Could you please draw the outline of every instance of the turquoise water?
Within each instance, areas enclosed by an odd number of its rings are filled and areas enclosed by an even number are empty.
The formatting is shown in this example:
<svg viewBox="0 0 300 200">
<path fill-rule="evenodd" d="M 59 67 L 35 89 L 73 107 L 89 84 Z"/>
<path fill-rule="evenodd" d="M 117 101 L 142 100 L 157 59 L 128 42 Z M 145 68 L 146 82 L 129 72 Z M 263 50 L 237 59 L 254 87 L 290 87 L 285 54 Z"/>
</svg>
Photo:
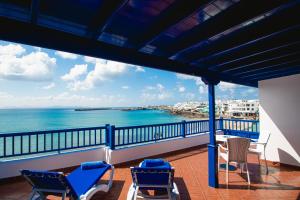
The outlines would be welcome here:
<svg viewBox="0 0 300 200">
<path fill-rule="evenodd" d="M 141 125 L 163 123 L 178 122 L 184 119 L 184 117 L 172 115 L 166 112 L 157 110 L 122 111 L 120 110 L 108 110 L 86 111 L 74 111 L 74 109 L 0 109 L 0 133 L 16 132 L 59 129 L 101 126 L 108 124 L 118 126 Z"/>
</svg>

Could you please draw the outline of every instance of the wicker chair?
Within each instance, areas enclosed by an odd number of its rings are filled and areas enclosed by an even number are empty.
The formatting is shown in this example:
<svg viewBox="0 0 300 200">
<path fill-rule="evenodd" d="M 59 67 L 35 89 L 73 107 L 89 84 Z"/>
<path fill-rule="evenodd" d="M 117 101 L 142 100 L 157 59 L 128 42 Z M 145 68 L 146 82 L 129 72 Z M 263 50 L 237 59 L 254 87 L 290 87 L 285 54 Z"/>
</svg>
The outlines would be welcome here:
<svg viewBox="0 0 300 200">
<path fill-rule="evenodd" d="M 241 172 L 242 173 L 245 165 L 246 168 L 248 183 L 250 186 L 250 180 L 248 168 L 247 163 L 247 157 L 248 149 L 250 145 L 250 139 L 246 138 L 241 138 L 237 137 L 239 138 L 228 138 L 227 141 L 227 148 L 223 147 L 220 143 L 218 146 L 218 172 L 220 169 L 220 157 L 222 157 L 226 162 L 226 184 L 228 184 L 228 178 L 229 180 L 228 174 L 229 164 L 232 162 L 240 164 Z"/>
</svg>

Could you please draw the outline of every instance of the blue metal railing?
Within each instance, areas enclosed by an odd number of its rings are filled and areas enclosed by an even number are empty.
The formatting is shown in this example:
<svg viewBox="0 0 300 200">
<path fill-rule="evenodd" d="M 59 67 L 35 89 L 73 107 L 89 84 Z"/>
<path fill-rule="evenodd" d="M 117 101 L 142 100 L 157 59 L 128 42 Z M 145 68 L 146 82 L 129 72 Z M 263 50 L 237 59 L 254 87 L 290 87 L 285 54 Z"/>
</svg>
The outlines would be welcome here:
<svg viewBox="0 0 300 200">
<path fill-rule="evenodd" d="M 42 153 L 53 152 L 57 152 L 67 150 L 104 145 L 108 146 L 112 149 L 126 147 L 142 143 L 146 143 L 175 138 L 179 138 L 207 132 L 209 131 L 209 120 L 201 120 L 197 121 L 185 121 L 174 123 L 157 124 L 136 126 L 116 127 L 113 125 L 106 124 L 105 126 L 97 127 L 70 129 L 18 133 L 0 134 L 0 158 L 19 156 Z M 216 130 L 223 130 L 225 134 L 235 135 L 252 138 L 258 138 L 259 122 L 250 120 L 220 119 L 216 119 Z"/>
<path fill-rule="evenodd" d="M 94 146 L 101 145 L 105 144 L 106 140 L 106 127 L 91 127 L 87 128 L 68 129 L 60 130 L 38 131 L 32 132 L 14 133 L 4 134 L 0 134 L 0 158 L 17 156 L 21 156 L 33 154 L 44 153 L 58 151 L 74 149 Z"/>
<path fill-rule="evenodd" d="M 222 129 L 224 132 L 224 134 L 231 135 L 235 135 L 237 136 L 250 138 L 254 139 L 258 139 L 259 135 L 259 121 L 253 120 L 248 120 L 230 119 L 220 119 L 223 121 L 221 130 Z"/>
</svg>

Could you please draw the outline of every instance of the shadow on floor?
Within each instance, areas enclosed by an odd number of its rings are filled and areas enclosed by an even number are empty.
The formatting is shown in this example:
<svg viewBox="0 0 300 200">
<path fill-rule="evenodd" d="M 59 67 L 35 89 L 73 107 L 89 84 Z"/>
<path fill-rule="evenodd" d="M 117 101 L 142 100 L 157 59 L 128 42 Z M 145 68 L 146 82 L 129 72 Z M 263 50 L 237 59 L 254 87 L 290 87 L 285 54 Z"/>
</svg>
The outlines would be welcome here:
<svg viewBox="0 0 300 200">
<path fill-rule="evenodd" d="M 181 154 L 183 155 L 175 156 L 171 156 L 167 157 L 167 160 L 170 162 L 182 159 L 196 155 L 206 152 L 207 152 L 207 149 L 202 149 L 198 150 L 199 149 L 186 153 Z"/>
<path fill-rule="evenodd" d="M 191 198 L 189 194 L 188 190 L 183 178 L 179 177 L 175 177 L 174 180 L 178 188 L 179 193 L 180 195 L 180 199 L 183 200 L 191 200 Z"/>
<path fill-rule="evenodd" d="M 125 182 L 125 181 L 118 180 L 114 180 L 113 183 L 112 187 L 109 192 L 105 193 L 106 192 L 99 192 L 94 195 L 92 199 L 92 200 L 101 199 L 119 199 L 121 193 L 123 189 Z"/>
</svg>

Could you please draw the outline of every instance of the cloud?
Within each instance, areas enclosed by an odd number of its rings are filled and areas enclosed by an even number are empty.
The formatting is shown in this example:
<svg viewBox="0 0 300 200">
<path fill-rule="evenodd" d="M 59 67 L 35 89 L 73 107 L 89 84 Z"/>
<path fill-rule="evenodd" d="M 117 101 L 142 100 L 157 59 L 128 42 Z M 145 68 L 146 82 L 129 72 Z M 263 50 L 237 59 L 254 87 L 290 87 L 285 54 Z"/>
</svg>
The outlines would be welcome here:
<svg viewBox="0 0 300 200">
<path fill-rule="evenodd" d="M 54 82 L 50 83 L 50 84 L 43 87 L 43 89 L 47 90 L 51 89 L 55 87 L 55 83 Z"/>
<path fill-rule="evenodd" d="M 195 94 L 193 93 L 188 93 L 184 94 L 184 96 L 187 100 L 191 100 L 195 99 Z"/>
<path fill-rule="evenodd" d="M 137 69 L 134 70 L 137 72 L 145 72 L 145 69 L 143 67 L 139 66 L 133 66 Z"/>
<path fill-rule="evenodd" d="M 108 61 L 103 59 L 87 56 L 84 56 L 84 60 L 85 62 L 94 64 L 99 63 L 99 62 L 104 64 L 105 63 Z"/>
<path fill-rule="evenodd" d="M 0 78 L 5 79 L 16 80 L 39 81 L 46 81 L 51 80 L 53 75 L 53 71 L 56 65 L 56 59 L 50 57 L 47 53 L 39 51 L 35 52 L 31 52 L 30 54 L 25 54 L 27 50 L 20 45 L 12 44 L 7 45 L 0 45 Z"/>
<path fill-rule="evenodd" d="M 33 48 L 37 51 L 41 51 L 43 50 L 39 47 L 35 47 Z"/>
<path fill-rule="evenodd" d="M 165 100 L 171 98 L 171 93 L 167 92 L 162 84 L 158 83 L 154 86 L 147 86 L 142 92 L 141 96 L 142 100 L 146 101 L 161 100 Z"/>
<path fill-rule="evenodd" d="M 207 92 L 207 87 L 205 86 L 201 86 L 203 85 L 199 86 L 198 90 L 200 94 L 206 94 Z"/>
<path fill-rule="evenodd" d="M 54 95 L 40 96 L 22 96 L 22 98 L 4 92 L 0 92 L 0 108 L 15 107 L 22 108 L 27 107 L 25 108 L 34 107 L 36 108 L 41 107 L 55 107 L 59 106 L 68 107 L 106 107 L 119 105 L 123 104 L 126 100 L 124 96 L 120 95 L 109 95 L 103 94 L 96 97 L 92 97 L 80 95 L 76 95 L 71 93 L 65 92 L 58 94 Z"/>
<path fill-rule="evenodd" d="M 238 85 L 232 83 L 224 82 L 220 82 L 218 85 L 219 89 L 222 91 L 229 91 L 227 90 L 232 91 L 234 89 L 238 87 Z"/>
<path fill-rule="evenodd" d="M 161 84 L 159 82 L 156 86 L 156 88 L 157 88 L 159 92 L 163 91 L 165 87 Z"/>
<path fill-rule="evenodd" d="M 150 76 L 149 79 L 153 80 L 158 79 L 158 76 L 156 75 L 152 76 Z"/>
<path fill-rule="evenodd" d="M 60 51 L 55 51 L 55 55 L 57 55 L 61 57 L 62 58 L 66 59 L 70 59 L 74 60 L 78 58 L 78 55 L 71 53 Z"/>
<path fill-rule="evenodd" d="M 84 80 L 77 80 L 70 83 L 69 86 L 70 89 L 75 91 L 82 90 L 88 90 L 94 88 L 94 87 L 102 84 L 107 81 L 109 81 L 125 73 L 128 67 L 128 65 L 127 64 L 113 61 L 107 61 L 106 63 L 98 62 L 96 62 L 94 69 L 88 73 Z"/>
<path fill-rule="evenodd" d="M 183 80 L 191 80 L 195 81 L 195 83 L 198 88 L 199 93 L 202 94 L 206 94 L 207 92 L 207 85 L 202 81 L 200 77 L 193 76 L 189 75 L 181 74 L 177 73 L 176 76 L 178 79 Z"/>
<path fill-rule="evenodd" d="M 193 80 L 197 78 L 199 78 L 194 76 L 184 74 L 176 73 L 176 77 L 179 79 L 184 80 Z"/>
<path fill-rule="evenodd" d="M 180 86 L 177 87 L 178 91 L 178 92 L 182 93 L 186 91 L 186 88 L 183 86 L 178 85 Z"/>
<path fill-rule="evenodd" d="M 149 90 L 153 90 L 157 87 L 151 86 L 146 86 L 146 89 Z"/>
<path fill-rule="evenodd" d="M 82 64 L 80 65 L 74 65 L 74 67 L 70 69 L 69 73 L 66 74 L 61 77 L 62 80 L 67 81 L 73 81 L 77 80 L 80 76 L 86 74 L 87 72 L 87 64 Z"/>
<path fill-rule="evenodd" d="M 127 89 L 125 90 L 129 89 L 129 86 L 122 86 L 122 89 Z"/>
<path fill-rule="evenodd" d="M 250 88 L 246 89 L 246 87 L 241 93 L 241 94 L 243 97 L 247 97 L 248 95 L 252 95 L 253 96 L 257 95 L 257 89 L 255 88 Z"/>
<path fill-rule="evenodd" d="M 17 44 L 10 44 L 6 45 L 0 45 L 0 56 L 14 56 L 21 55 L 26 52 L 25 47 L 24 49 L 21 45 Z"/>
<path fill-rule="evenodd" d="M 112 61 L 111 61 L 103 59 L 92 57 L 88 56 L 84 56 L 84 61 L 88 63 L 94 64 L 98 63 L 107 64 L 107 62 L 114 62 Z M 145 69 L 143 67 L 135 65 L 126 64 L 126 65 L 131 67 L 135 69 L 135 72 L 145 72 Z"/>
<path fill-rule="evenodd" d="M 4 92 L 1 92 L 0 90 L 0 99 L 12 98 L 13 96 L 8 93 Z"/>
</svg>

